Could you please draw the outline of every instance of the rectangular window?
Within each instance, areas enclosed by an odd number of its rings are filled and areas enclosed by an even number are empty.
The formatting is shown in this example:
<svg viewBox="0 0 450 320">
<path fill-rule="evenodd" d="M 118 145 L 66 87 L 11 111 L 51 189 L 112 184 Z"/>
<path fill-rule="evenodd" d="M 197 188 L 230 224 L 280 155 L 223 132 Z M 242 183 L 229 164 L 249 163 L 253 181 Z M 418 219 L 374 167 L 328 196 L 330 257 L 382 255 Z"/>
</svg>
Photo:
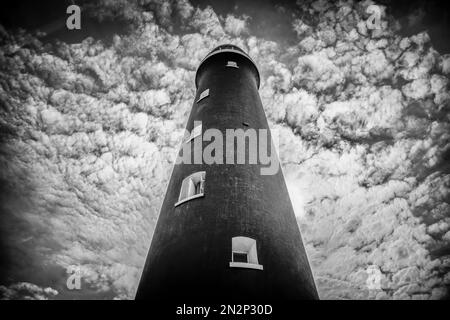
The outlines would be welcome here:
<svg viewBox="0 0 450 320">
<path fill-rule="evenodd" d="M 203 99 L 209 96 L 209 89 L 207 89 L 203 91 L 200 95 L 199 100 L 198 98 L 197 103 L 201 101 Z"/>
<path fill-rule="evenodd" d="M 234 61 L 228 61 L 226 67 L 230 67 L 239 68 L 236 62 Z"/>
<path fill-rule="evenodd" d="M 187 201 L 204 196 L 205 174 L 205 170 L 200 172 L 196 172 L 185 178 L 182 182 L 180 193 L 178 201 L 175 205 L 175 207 Z"/>
<path fill-rule="evenodd" d="M 258 260 L 257 251 L 256 240 L 247 237 L 240 236 L 232 238 L 232 260 L 230 263 L 230 267 L 243 268 L 255 269 L 259 270 L 263 270 L 263 266 L 259 264 Z"/>
<path fill-rule="evenodd" d="M 188 138 L 185 142 L 186 143 L 196 138 L 196 137 L 201 135 L 202 131 L 202 125 L 200 121 L 199 120 L 200 124 L 196 125 L 192 130 L 190 136 Z"/>
</svg>

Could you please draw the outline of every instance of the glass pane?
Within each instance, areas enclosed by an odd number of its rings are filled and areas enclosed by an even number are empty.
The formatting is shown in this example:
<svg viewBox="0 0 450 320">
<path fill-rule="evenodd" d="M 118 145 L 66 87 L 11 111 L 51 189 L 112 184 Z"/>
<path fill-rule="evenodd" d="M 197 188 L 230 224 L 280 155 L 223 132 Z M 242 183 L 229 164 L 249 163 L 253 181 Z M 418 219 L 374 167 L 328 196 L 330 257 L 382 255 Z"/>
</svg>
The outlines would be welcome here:
<svg viewBox="0 0 450 320">
<path fill-rule="evenodd" d="M 233 262 L 239 262 L 248 263 L 247 253 L 241 253 L 233 252 Z"/>
<path fill-rule="evenodd" d="M 195 194 L 199 194 L 202 193 L 201 186 L 201 182 L 199 182 L 195 184 Z"/>
</svg>

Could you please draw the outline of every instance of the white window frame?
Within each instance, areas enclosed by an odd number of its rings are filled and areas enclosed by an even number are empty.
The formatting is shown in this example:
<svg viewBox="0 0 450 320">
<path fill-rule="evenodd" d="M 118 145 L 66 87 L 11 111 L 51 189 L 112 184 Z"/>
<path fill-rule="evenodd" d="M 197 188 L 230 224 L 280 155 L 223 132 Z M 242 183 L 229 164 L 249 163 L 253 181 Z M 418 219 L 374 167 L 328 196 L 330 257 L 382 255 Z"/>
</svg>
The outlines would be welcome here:
<svg viewBox="0 0 450 320">
<path fill-rule="evenodd" d="M 238 67 L 237 62 L 233 61 L 227 61 L 227 63 L 226 67 L 230 67 L 239 68 L 239 65 Z"/>
<path fill-rule="evenodd" d="M 191 132 L 189 137 L 188 138 L 185 142 L 186 143 L 194 139 L 202 134 L 202 125 L 200 122 L 200 124 L 194 127 Z"/>
<path fill-rule="evenodd" d="M 232 246 L 231 261 L 229 264 L 230 267 L 243 268 L 255 269 L 259 270 L 263 270 L 263 266 L 259 264 L 257 254 L 257 249 L 256 240 L 248 237 L 239 236 L 232 238 Z M 247 254 L 247 262 L 234 262 L 234 253 L 243 254 Z"/>
<path fill-rule="evenodd" d="M 197 198 L 204 196 L 204 192 L 206 172 L 201 170 L 200 172 L 196 172 L 183 179 L 180 190 L 179 198 L 177 203 L 175 203 L 175 207 L 183 203 L 191 200 Z M 198 193 L 196 193 L 195 189 L 198 184 L 200 189 Z"/>
<path fill-rule="evenodd" d="M 209 88 L 208 88 L 204 90 L 200 95 L 197 101 L 197 103 L 204 99 L 205 98 L 209 96 Z"/>
</svg>

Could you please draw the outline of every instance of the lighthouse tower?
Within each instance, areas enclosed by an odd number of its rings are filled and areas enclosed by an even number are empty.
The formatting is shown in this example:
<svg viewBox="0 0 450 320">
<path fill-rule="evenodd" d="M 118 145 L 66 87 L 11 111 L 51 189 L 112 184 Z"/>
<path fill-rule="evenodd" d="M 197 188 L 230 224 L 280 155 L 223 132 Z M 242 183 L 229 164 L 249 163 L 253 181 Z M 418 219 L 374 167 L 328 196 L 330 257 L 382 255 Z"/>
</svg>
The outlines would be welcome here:
<svg viewBox="0 0 450 320">
<path fill-rule="evenodd" d="M 211 51 L 203 60 L 197 70 L 195 80 L 197 91 L 186 129 L 191 134 L 183 140 L 179 156 L 189 149 L 191 161 L 177 162 L 173 170 L 158 220 L 135 299 L 197 298 L 208 299 L 230 298 L 235 299 L 318 299 L 317 292 L 282 172 L 277 161 L 275 170 L 264 174 L 263 170 L 269 166 L 258 158 L 256 162 L 251 163 L 250 159 L 255 153 L 248 134 L 245 146 L 245 164 L 236 160 L 239 156 L 238 143 L 230 148 L 227 132 L 231 130 L 268 132 L 268 147 L 274 152 L 268 124 L 258 92 L 260 81 L 259 73 L 255 63 L 244 51 L 233 45 L 222 45 Z M 215 139 L 205 137 L 208 129 L 223 134 L 223 153 L 215 149 L 215 157 L 223 157 L 223 161 L 199 161 L 198 153 Z M 258 142 L 265 138 L 258 135 Z M 235 159 L 235 164 L 226 160 Z"/>
</svg>

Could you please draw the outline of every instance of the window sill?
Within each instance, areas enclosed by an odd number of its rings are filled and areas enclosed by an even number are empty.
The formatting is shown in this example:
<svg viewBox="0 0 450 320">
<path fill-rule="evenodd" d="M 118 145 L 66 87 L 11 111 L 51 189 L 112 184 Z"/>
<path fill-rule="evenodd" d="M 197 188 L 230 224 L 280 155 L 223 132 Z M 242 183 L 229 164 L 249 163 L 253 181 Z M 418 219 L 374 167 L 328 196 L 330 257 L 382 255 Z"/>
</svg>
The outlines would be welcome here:
<svg viewBox="0 0 450 320">
<path fill-rule="evenodd" d="M 259 264 L 246 263 L 240 262 L 230 262 L 230 267 L 241 268 L 247 268 L 252 269 L 263 270 L 263 266 Z"/>
<path fill-rule="evenodd" d="M 204 193 L 199 193 L 201 194 L 197 194 L 193 196 L 191 196 L 177 202 L 174 206 L 176 207 L 181 204 L 196 198 L 199 198 L 204 196 Z"/>
</svg>

